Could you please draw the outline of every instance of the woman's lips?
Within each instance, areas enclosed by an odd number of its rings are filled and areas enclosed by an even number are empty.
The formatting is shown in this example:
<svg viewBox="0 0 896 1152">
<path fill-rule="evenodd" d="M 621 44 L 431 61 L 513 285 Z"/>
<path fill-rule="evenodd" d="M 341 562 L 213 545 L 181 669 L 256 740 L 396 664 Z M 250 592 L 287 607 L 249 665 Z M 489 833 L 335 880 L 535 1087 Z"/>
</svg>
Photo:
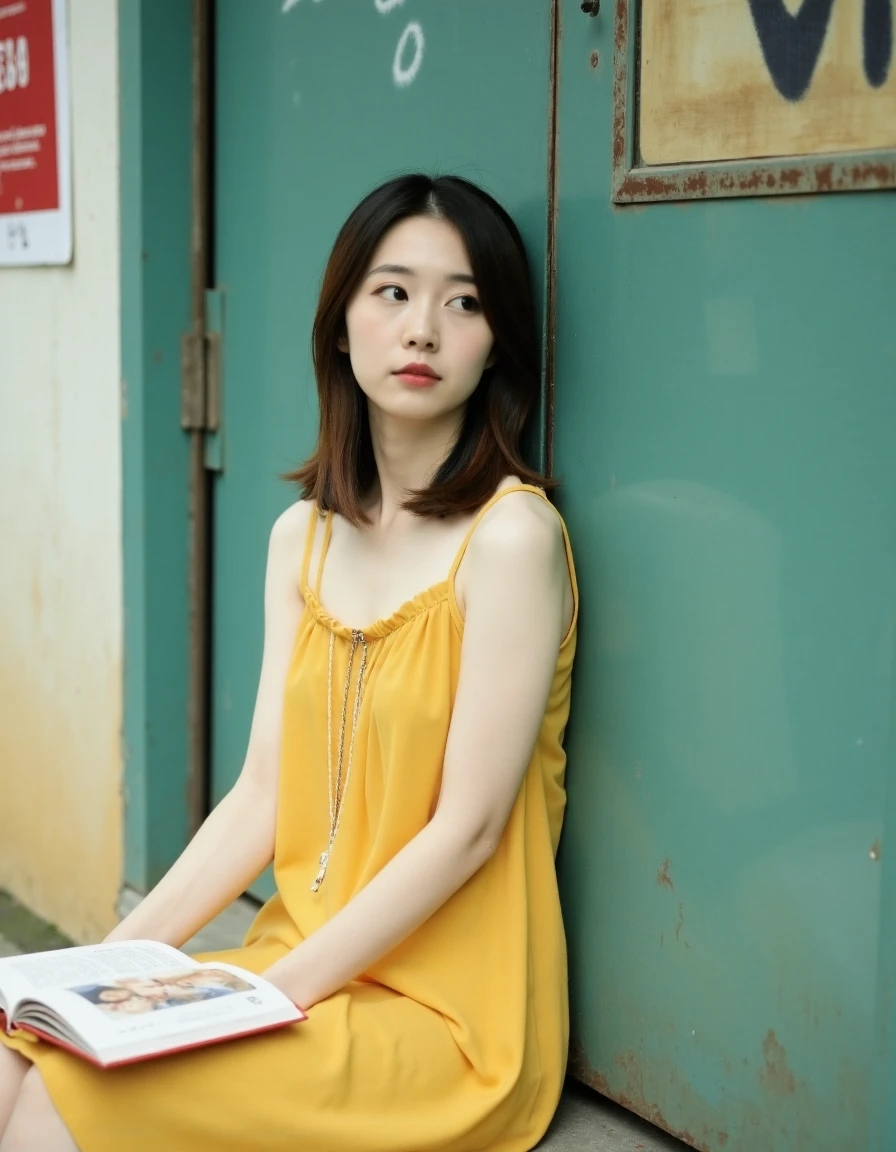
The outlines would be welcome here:
<svg viewBox="0 0 896 1152">
<path fill-rule="evenodd" d="M 412 362 L 407 364 L 401 369 L 394 373 L 401 381 L 413 387 L 428 387 L 433 385 L 441 379 L 429 366 L 421 362 Z"/>
<path fill-rule="evenodd" d="M 395 374 L 400 381 L 413 387 L 429 387 L 438 383 L 439 378 L 431 375 L 427 375 L 411 372 L 402 371 Z"/>
</svg>

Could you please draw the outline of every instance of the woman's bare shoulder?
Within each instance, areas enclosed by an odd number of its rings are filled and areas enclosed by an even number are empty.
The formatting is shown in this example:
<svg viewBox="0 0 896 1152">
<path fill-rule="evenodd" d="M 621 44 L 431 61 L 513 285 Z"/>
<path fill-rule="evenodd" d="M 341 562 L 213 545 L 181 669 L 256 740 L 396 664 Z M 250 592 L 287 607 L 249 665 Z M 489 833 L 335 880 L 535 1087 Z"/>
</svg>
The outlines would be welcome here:
<svg viewBox="0 0 896 1152">
<path fill-rule="evenodd" d="M 271 532 L 272 537 L 285 541 L 297 539 L 304 543 L 304 535 L 307 530 L 310 516 L 316 513 L 316 506 L 314 500 L 304 499 L 296 501 L 290 505 L 278 516 L 273 525 Z"/>
<path fill-rule="evenodd" d="M 567 633 L 574 617 L 575 601 L 571 572 L 568 564 L 563 526 L 557 511 L 544 497 L 535 491 L 509 491 L 487 511 L 471 541 L 471 563 L 465 588 L 467 597 L 475 596 L 477 588 L 482 589 L 486 599 L 496 590 L 523 605 L 528 595 L 534 596 L 543 604 L 555 598 L 561 610 L 563 636 Z"/>
<path fill-rule="evenodd" d="M 269 547 L 269 562 L 282 563 L 287 567 L 294 566 L 296 559 L 300 560 L 303 552 L 310 518 L 318 513 L 313 500 L 298 500 L 285 509 L 276 519 L 271 529 Z"/>
<path fill-rule="evenodd" d="M 562 528 L 556 511 L 544 497 L 533 491 L 507 491 L 485 514 L 473 538 L 473 542 L 479 552 L 486 555 L 508 549 L 514 550 L 521 557 L 527 554 L 531 556 L 556 554 L 563 546 Z M 515 486 L 512 481 L 501 485 L 498 491 Z"/>
</svg>

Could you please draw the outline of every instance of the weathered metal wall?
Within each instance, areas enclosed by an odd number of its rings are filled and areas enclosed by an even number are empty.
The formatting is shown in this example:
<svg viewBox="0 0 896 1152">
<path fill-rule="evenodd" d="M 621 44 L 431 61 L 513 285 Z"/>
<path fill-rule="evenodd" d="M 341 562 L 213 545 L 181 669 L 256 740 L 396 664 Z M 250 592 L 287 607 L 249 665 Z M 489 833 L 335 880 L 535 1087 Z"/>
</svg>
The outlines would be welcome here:
<svg viewBox="0 0 896 1152">
<path fill-rule="evenodd" d="M 879 953 L 880 933 L 892 934 L 895 894 L 881 891 L 885 792 L 896 785 L 893 732 L 896 559 L 896 342 L 896 198 L 885 192 L 613 206 L 614 22 L 610 4 L 592 21 L 566 0 L 562 6 L 559 126 L 557 372 L 554 452 L 583 589 L 582 634 L 569 743 L 570 801 L 562 851 L 562 875 L 570 945 L 576 1075 L 702 1149 L 742 1152 L 884 1152 L 896 1143 L 868 1143 L 882 1108 L 875 1088 L 891 958 Z"/>
</svg>

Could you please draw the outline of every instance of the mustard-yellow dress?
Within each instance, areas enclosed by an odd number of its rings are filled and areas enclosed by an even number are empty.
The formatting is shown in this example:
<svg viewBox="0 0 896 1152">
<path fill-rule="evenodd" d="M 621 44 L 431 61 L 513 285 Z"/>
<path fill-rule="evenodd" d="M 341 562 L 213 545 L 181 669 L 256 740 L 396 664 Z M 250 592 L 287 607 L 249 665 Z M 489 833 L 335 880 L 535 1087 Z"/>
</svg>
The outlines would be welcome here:
<svg viewBox="0 0 896 1152">
<path fill-rule="evenodd" d="M 567 1057 L 568 1025 L 566 953 L 554 864 L 565 801 L 563 735 L 568 716 L 576 616 L 559 653 L 550 699 L 530 765 L 498 848 L 488 863 L 414 934 L 357 980 L 310 1010 L 308 1021 L 280 1031 L 105 1071 L 21 1032 L 4 1040 L 39 1066 L 48 1091 L 82 1152 L 286 1152 L 524 1152 L 534 1147 L 545 1132 L 559 1100 Z M 216 957 L 260 973 L 344 906 L 431 818 L 437 798 L 460 664 L 463 623 L 454 595 L 455 572 L 483 512 L 512 491 L 541 489 L 519 486 L 502 490 L 479 511 L 446 580 L 420 593 L 390 616 L 364 629 L 368 653 L 351 780 L 325 882 L 316 894 L 310 890 L 328 835 L 326 692 L 330 637 L 334 633 L 333 723 L 340 715 L 352 631 L 328 615 L 307 579 L 317 523 L 324 523 L 317 590 L 332 519 L 311 516 L 302 577 L 305 602 L 286 685 L 275 867 L 277 893 L 260 911 L 242 947 Z M 573 558 L 563 529 L 574 592 Z"/>
</svg>

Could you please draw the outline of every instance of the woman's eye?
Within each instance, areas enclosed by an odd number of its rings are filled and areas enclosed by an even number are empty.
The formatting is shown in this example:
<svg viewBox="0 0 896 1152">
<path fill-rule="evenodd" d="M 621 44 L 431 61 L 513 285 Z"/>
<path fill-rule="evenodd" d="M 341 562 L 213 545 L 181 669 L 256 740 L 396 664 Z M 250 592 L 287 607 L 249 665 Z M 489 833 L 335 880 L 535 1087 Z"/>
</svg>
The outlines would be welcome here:
<svg viewBox="0 0 896 1152">
<path fill-rule="evenodd" d="M 396 285 L 387 285 L 377 289 L 377 294 L 390 301 L 395 302 L 399 302 L 407 299 L 407 294 L 404 289 Z"/>
<path fill-rule="evenodd" d="M 478 312 L 480 309 L 479 301 L 474 297 L 469 295 L 463 295 L 450 301 L 450 306 L 456 306 L 458 309 L 469 312 Z"/>
</svg>

